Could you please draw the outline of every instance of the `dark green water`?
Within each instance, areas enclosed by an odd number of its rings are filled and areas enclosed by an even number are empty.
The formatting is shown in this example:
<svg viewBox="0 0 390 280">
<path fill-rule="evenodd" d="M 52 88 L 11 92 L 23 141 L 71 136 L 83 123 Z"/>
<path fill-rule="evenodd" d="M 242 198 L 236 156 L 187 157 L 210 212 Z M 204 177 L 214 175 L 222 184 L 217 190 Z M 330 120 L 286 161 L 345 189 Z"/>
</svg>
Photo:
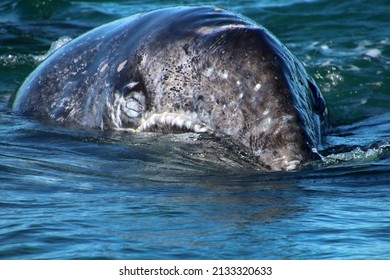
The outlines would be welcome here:
<svg viewBox="0 0 390 280">
<path fill-rule="evenodd" d="M 0 0 L 0 259 L 313 259 L 390 259 L 390 5 L 389 1 L 337 1 L 333 0 L 315 1 L 284 0 L 276 1 L 60 1 L 10 1 Z M 77 130 L 52 126 L 7 113 L 8 100 L 53 44 L 75 37 L 94 27 L 131 14 L 163 7 L 194 4 L 213 4 L 244 14 L 271 30 L 299 58 L 303 61 L 323 92 L 333 113 L 335 128 L 327 137 L 324 147 L 324 162 L 304 171 L 284 173 L 262 173 L 224 168 L 195 158 L 190 155 L 196 148 L 168 137 L 148 137 L 106 132 Z"/>
</svg>

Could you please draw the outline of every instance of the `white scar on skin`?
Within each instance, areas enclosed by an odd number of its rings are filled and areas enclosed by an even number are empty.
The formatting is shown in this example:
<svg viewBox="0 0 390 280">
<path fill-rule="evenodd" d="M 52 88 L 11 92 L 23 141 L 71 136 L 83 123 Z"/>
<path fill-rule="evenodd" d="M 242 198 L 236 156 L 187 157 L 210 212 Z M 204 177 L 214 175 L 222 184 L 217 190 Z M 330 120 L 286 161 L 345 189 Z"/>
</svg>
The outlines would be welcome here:
<svg viewBox="0 0 390 280">
<path fill-rule="evenodd" d="M 127 62 L 127 60 L 126 60 L 121 63 L 119 65 L 117 69 L 117 73 L 118 72 L 122 71 Z"/>
<path fill-rule="evenodd" d="M 108 68 L 108 64 L 107 63 L 105 64 L 101 67 L 100 72 L 102 73 Z"/>
<path fill-rule="evenodd" d="M 260 85 L 259 83 L 255 85 L 254 90 L 257 91 L 261 88 L 261 83 Z"/>
</svg>

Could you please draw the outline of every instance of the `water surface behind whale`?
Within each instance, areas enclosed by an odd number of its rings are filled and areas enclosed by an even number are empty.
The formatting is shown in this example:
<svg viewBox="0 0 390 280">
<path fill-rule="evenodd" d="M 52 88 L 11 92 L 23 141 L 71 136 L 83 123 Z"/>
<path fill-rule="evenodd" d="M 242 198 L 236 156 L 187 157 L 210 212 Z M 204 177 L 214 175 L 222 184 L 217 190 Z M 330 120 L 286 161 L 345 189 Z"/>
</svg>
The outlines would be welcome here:
<svg viewBox="0 0 390 280">
<path fill-rule="evenodd" d="M 388 225 L 390 172 L 389 141 L 389 52 L 387 2 L 369 5 L 364 1 L 358 1 L 341 3 L 329 0 L 309 2 L 289 1 L 263 6 L 256 1 L 219 1 L 218 5 L 228 7 L 259 22 L 274 32 L 306 66 L 311 75 L 315 77 L 337 121 L 336 129 L 324 140 L 324 162 L 301 171 L 266 173 L 225 166 L 207 159 L 210 154 L 202 155 L 202 147 L 190 144 L 195 135 L 177 135 L 160 137 L 65 128 L 6 113 L 6 102 L 36 65 L 35 58 L 46 53 L 51 44 L 64 35 L 74 38 L 94 27 L 128 15 L 161 7 L 160 2 L 152 1 L 135 5 L 127 2 L 103 3 L 99 6 L 84 2 L 44 2 L 50 6 L 31 7 L 28 3 L 2 4 L 0 20 L 6 33 L 0 33 L 0 102 L 3 109 L 0 114 L 0 187 L 2 194 L 0 205 L 1 224 L 0 259 L 238 259 L 388 259 L 390 239 Z"/>
</svg>

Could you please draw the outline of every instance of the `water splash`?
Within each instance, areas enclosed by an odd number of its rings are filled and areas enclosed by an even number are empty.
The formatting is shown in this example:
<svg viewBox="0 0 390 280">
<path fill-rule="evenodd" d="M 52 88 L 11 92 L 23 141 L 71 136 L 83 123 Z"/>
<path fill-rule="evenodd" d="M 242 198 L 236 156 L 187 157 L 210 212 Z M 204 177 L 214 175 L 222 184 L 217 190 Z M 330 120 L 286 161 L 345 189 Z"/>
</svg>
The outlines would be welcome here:
<svg viewBox="0 0 390 280">
<path fill-rule="evenodd" d="M 372 164 L 378 160 L 386 158 L 390 156 L 390 143 L 388 142 L 379 145 L 376 147 L 367 148 L 361 147 L 357 147 L 350 151 L 343 152 L 331 154 L 323 157 L 322 159 L 323 163 L 320 165 L 325 167 L 332 166 L 332 167 L 339 166 L 354 166 L 359 165 Z"/>
<path fill-rule="evenodd" d="M 67 36 L 62 36 L 57 40 L 52 43 L 50 49 L 45 54 L 41 55 L 37 55 L 33 56 L 33 58 L 35 61 L 35 62 L 39 63 L 46 59 L 48 57 L 53 53 L 72 40 L 72 38 Z"/>
<path fill-rule="evenodd" d="M 52 43 L 50 49 L 45 53 L 41 55 L 25 54 L 6 54 L 0 55 L 0 65 L 6 67 L 18 66 L 23 65 L 31 65 L 36 66 L 48 57 L 57 50 L 72 40 L 73 39 L 67 36 L 65 36 L 61 37 Z"/>
</svg>

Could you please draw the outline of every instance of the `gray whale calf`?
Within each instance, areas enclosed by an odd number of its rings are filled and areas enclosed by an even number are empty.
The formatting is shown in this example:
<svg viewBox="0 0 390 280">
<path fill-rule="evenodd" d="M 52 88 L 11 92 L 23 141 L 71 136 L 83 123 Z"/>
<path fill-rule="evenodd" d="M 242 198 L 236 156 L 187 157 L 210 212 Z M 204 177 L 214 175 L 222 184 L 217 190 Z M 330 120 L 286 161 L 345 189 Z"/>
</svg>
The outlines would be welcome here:
<svg viewBox="0 0 390 280">
<path fill-rule="evenodd" d="M 320 144 L 327 117 L 326 103 L 314 81 L 307 73 L 304 67 L 279 40 L 263 27 L 242 16 L 215 7 L 175 7 L 132 16 L 99 27 L 71 41 L 52 54 L 31 73 L 14 97 L 12 109 L 16 112 L 62 123 L 73 123 L 81 126 L 142 132 L 151 131 L 166 133 L 192 132 L 224 135 L 255 159 L 262 170 L 290 170 L 299 168 L 301 164 L 318 157 L 316 149 Z"/>
</svg>

